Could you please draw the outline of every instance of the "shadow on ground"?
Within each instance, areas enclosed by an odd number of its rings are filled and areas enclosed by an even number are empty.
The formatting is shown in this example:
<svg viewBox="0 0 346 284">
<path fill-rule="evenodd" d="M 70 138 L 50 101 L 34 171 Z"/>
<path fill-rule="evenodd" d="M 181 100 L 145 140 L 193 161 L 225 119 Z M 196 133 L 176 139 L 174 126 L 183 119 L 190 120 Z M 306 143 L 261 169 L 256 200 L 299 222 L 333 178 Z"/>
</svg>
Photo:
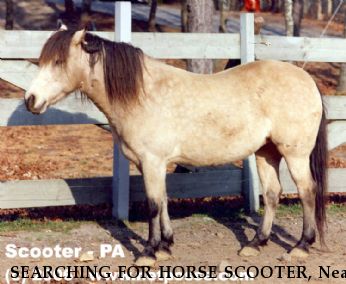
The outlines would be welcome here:
<svg viewBox="0 0 346 284">
<path fill-rule="evenodd" d="M 146 240 L 130 228 L 127 222 L 118 221 L 112 218 L 112 208 L 110 204 L 103 204 L 95 206 L 89 205 L 67 206 L 39 208 L 0 210 L 0 221 L 12 221 L 23 218 L 46 221 L 53 220 L 96 221 L 99 225 L 110 233 L 112 237 L 133 253 L 135 258 L 141 253 L 133 244 L 134 241 L 142 246 L 146 245 Z M 197 216 L 211 218 L 224 226 L 232 232 L 242 247 L 249 241 L 245 231 L 249 229 L 256 231 L 262 218 L 261 214 L 247 214 L 244 209 L 244 202 L 242 198 L 233 196 L 234 197 L 170 200 L 169 205 L 169 211 L 172 220 L 181 219 L 192 216 Z M 288 220 L 287 223 L 282 226 L 274 224 L 270 240 L 286 250 L 292 249 L 290 243 L 295 243 L 297 236 L 293 236 L 285 230 L 291 225 Z M 147 216 L 146 202 L 132 203 L 130 214 L 130 222 L 146 222 Z M 336 203 L 341 204 L 346 202 L 346 195 L 335 194 L 331 194 L 329 198 L 330 203 Z M 300 200 L 290 197 L 283 197 L 279 203 L 287 205 L 297 204 Z"/>
</svg>

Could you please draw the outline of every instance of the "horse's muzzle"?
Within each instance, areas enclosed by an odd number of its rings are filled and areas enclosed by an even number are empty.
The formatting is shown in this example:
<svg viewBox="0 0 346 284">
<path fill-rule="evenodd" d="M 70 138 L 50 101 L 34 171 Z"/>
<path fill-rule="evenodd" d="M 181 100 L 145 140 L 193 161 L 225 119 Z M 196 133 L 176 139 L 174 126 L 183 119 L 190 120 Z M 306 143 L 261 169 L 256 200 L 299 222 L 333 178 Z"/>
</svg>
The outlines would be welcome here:
<svg viewBox="0 0 346 284">
<path fill-rule="evenodd" d="M 33 113 L 34 114 L 40 114 L 40 110 L 35 108 L 35 105 L 36 99 L 35 95 L 31 94 L 26 100 L 25 98 L 25 103 L 27 110 Z"/>
</svg>

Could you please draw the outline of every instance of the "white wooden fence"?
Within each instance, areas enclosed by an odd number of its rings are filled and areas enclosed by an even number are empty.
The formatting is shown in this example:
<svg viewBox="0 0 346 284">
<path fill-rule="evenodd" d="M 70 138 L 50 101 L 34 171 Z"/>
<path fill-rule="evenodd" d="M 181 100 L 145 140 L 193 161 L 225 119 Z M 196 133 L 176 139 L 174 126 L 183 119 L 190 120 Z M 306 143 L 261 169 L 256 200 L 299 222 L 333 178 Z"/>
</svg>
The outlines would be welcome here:
<svg viewBox="0 0 346 284">
<path fill-rule="evenodd" d="M 243 64 L 256 59 L 267 59 L 309 61 L 346 62 L 346 39 L 327 39 L 299 38 L 272 36 L 254 36 L 253 14 L 242 14 L 241 19 L 241 34 L 135 33 L 131 33 L 131 2 L 116 2 L 116 34 L 110 32 L 96 32 L 100 36 L 113 40 L 132 42 L 132 44 L 143 49 L 145 53 L 157 58 L 183 58 L 210 58 L 214 59 L 231 58 L 240 58 Z M 0 208 L 12 208 L 85 204 L 96 204 L 113 201 L 114 216 L 125 220 L 128 216 L 129 201 L 143 200 L 143 182 L 140 176 L 129 177 L 129 168 L 126 160 L 115 146 L 114 157 L 114 177 L 70 180 L 9 181 L 0 183 Z M 233 168 L 219 171 L 203 171 L 198 173 L 170 174 L 167 178 L 168 195 L 172 197 L 192 197 L 219 196 L 245 193 L 251 211 L 259 208 L 259 185 L 254 158 L 251 157 L 244 162 L 244 169 Z M 26 90 L 37 71 L 37 66 L 25 60 L 38 58 L 41 48 L 52 32 L 42 31 L 0 31 L 0 77 Z M 34 116 L 26 110 L 21 99 L 0 99 L 0 126 L 56 124 L 107 124 L 105 117 L 91 104 L 81 105 L 80 101 L 72 96 L 52 107 L 42 116 Z M 329 148 L 332 149 L 346 141 L 346 97 L 326 97 L 327 117 L 330 121 L 328 130 Z M 330 169 L 329 174 L 329 191 L 334 192 L 346 192 L 346 169 Z M 285 193 L 297 192 L 283 163 L 280 174 Z"/>
</svg>

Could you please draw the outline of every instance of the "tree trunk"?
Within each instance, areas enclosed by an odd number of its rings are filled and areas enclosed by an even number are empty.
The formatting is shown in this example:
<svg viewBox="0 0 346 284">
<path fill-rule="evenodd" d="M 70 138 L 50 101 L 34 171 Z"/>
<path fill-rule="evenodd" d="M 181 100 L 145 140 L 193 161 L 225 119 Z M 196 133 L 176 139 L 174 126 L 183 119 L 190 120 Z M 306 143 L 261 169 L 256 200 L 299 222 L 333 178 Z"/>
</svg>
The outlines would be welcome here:
<svg viewBox="0 0 346 284">
<path fill-rule="evenodd" d="M 308 15 L 310 6 L 310 2 L 312 1 L 308 0 L 303 0 L 304 4 L 303 13 L 304 17 L 306 15 Z"/>
<path fill-rule="evenodd" d="M 82 12 L 80 9 L 76 9 L 75 5 L 73 0 L 65 0 L 65 11 L 62 15 L 62 18 L 63 22 L 67 24 L 69 28 L 73 28 L 72 29 L 80 27 Z"/>
<path fill-rule="evenodd" d="M 73 0 L 65 0 L 65 11 L 67 15 L 71 15 L 74 14 L 75 10 L 75 8 Z"/>
<path fill-rule="evenodd" d="M 187 0 L 187 28 L 188 32 L 199 33 L 209 33 L 213 32 L 213 20 L 214 5 L 213 1 L 207 0 Z M 213 72 L 213 61 L 210 59 L 193 59 L 187 61 L 188 70 L 197 73 L 204 73 L 208 74 Z"/>
<path fill-rule="evenodd" d="M 339 79 L 338 85 L 336 91 L 337 93 L 345 95 L 346 93 L 346 63 L 342 63 L 341 66 L 340 74 Z M 346 12 L 345 10 L 344 19 L 344 36 L 346 39 Z"/>
<path fill-rule="evenodd" d="M 329 19 L 332 13 L 332 0 L 322 0 L 322 13 L 324 17 L 325 20 Z"/>
<path fill-rule="evenodd" d="M 309 10 L 309 13 L 311 17 L 318 20 L 322 20 L 323 19 L 322 10 L 321 0 L 312 0 L 311 3 Z"/>
<path fill-rule="evenodd" d="M 218 5 L 219 3 L 220 16 L 220 20 L 219 31 L 222 32 L 227 32 L 226 23 L 228 15 L 228 11 L 230 10 L 230 0 L 219 0 Z"/>
<path fill-rule="evenodd" d="M 241 4 L 240 2 L 242 1 L 234 0 L 230 0 L 230 10 L 233 11 L 239 11 L 241 8 Z"/>
<path fill-rule="evenodd" d="M 284 13 L 286 28 L 286 35 L 289 36 L 293 36 L 294 23 L 293 20 L 293 5 L 292 0 L 285 0 L 284 5 Z"/>
<path fill-rule="evenodd" d="M 181 31 L 183 32 L 187 32 L 187 0 L 182 0 L 181 3 Z"/>
<path fill-rule="evenodd" d="M 84 11 L 88 13 L 90 13 L 91 12 L 91 8 L 92 0 L 83 0 L 82 3 L 82 11 Z"/>
<path fill-rule="evenodd" d="M 274 13 L 280 13 L 283 9 L 281 8 L 285 8 L 282 6 L 284 6 L 281 0 L 272 0 L 271 11 Z"/>
<path fill-rule="evenodd" d="M 12 30 L 13 28 L 13 0 L 6 0 L 6 18 L 5 29 L 8 30 Z"/>
<path fill-rule="evenodd" d="M 300 37 L 301 23 L 304 13 L 304 0 L 293 0 L 293 21 L 294 25 L 293 32 L 293 36 Z"/>
<path fill-rule="evenodd" d="M 273 12 L 273 8 L 275 0 L 267 0 L 265 6 L 264 4 L 265 10 L 262 11 L 264 11 Z"/>
<path fill-rule="evenodd" d="M 157 4 L 157 0 L 152 0 L 151 3 L 150 11 L 149 15 L 148 24 L 148 31 L 155 31 L 156 19 Z"/>
<path fill-rule="evenodd" d="M 334 13 L 339 4 L 340 0 L 332 0 L 332 12 Z"/>
</svg>

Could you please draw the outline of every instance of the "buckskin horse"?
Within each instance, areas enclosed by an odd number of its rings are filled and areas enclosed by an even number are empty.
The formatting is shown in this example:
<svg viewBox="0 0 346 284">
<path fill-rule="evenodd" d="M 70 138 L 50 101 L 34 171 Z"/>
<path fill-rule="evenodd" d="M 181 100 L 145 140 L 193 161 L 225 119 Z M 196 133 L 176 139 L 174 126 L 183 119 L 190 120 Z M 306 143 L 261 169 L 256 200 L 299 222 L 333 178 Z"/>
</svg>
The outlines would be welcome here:
<svg viewBox="0 0 346 284">
<path fill-rule="evenodd" d="M 309 247 L 315 240 L 315 232 L 317 227 L 321 243 L 324 244 L 326 175 L 326 122 L 321 95 L 314 81 L 308 73 L 292 64 L 275 61 L 258 61 L 210 75 L 195 74 L 165 64 L 147 56 L 138 48 L 126 43 L 111 42 L 82 30 L 61 29 L 53 34 L 44 45 L 39 60 L 39 72 L 25 96 L 26 107 L 34 114 L 43 113 L 51 105 L 59 101 L 75 90 L 80 90 L 103 112 L 109 121 L 115 141 L 119 144 L 124 155 L 137 166 L 143 175 L 149 211 L 149 240 L 142 254 L 136 261 L 136 265 L 153 265 L 155 261 L 165 259 L 170 255 L 173 242 L 173 233 L 168 212 L 165 181 L 167 164 L 172 163 L 197 166 L 221 165 L 245 158 L 255 152 L 260 180 L 262 184 L 265 209 L 263 219 L 254 238 L 240 250 L 240 255 L 246 256 L 259 255 L 261 246 L 269 239 L 273 220 L 282 190 L 279 179 L 279 164 L 282 157 L 286 160 L 291 175 L 297 187 L 303 207 L 303 232 L 300 240 L 290 252 L 293 257 L 304 257 L 308 255 Z"/>
</svg>

